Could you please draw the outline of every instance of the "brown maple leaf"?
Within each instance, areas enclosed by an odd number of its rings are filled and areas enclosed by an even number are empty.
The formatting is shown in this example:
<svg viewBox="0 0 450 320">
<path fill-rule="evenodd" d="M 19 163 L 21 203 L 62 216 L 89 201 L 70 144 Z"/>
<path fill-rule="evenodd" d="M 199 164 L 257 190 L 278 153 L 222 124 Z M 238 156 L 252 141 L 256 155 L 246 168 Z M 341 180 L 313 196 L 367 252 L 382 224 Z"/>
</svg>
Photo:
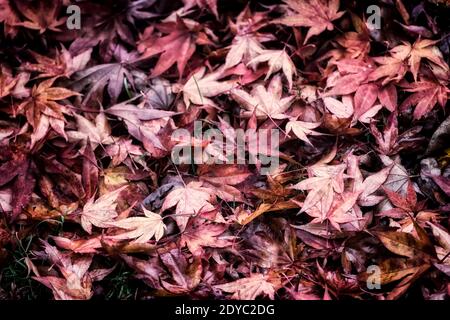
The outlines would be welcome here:
<svg viewBox="0 0 450 320">
<path fill-rule="evenodd" d="M 157 1 L 153 0 L 132 0 L 128 1 L 116 1 L 112 4 L 106 1 L 83 1 L 77 3 L 82 14 L 82 28 L 71 34 L 72 42 L 69 49 L 72 54 L 79 54 L 86 50 L 99 44 L 99 52 L 103 62 L 110 62 L 116 48 L 121 41 L 133 47 L 136 46 L 135 36 L 138 32 L 134 26 L 138 20 L 150 19 L 158 15 L 148 9 Z"/>
<path fill-rule="evenodd" d="M 367 25 L 367 22 L 362 19 L 357 15 L 351 12 L 351 18 L 353 25 L 355 29 L 355 32 L 351 31 L 345 33 L 341 36 L 336 39 L 337 43 L 339 43 L 345 50 L 344 56 L 351 58 L 362 58 L 368 55 L 370 51 L 371 47 L 370 31 Z"/>
<path fill-rule="evenodd" d="M 331 88 L 323 94 L 323 97 L 327 97 L 341 95 L 348 95 L 354 92 L 363 84 L 367 82 L 369 76 L 374 69 L 373 61 L 367 60 L 346 58 L 335 62 L 332 64 L 336 65 L 338 70 L 328 77 L 327 82 L 327 88 Z"/>
<path fill-rule="evenodd" d="M 385 285 L 397 281 L 398 283 L 387 295 L 387 300 L 391 300 L 396 299 L 406 292 L 407 289 L 423 274 L 430 268 L 430 264 L 410 259 L 402 258 L 389 258 L 384 260 L 379 264 L 380 272 L 380 284 Z M 364 272 L 358 276 L 359 280 L 367 283 L 371 272 Z"/>
<path fill-rule="evenodd" d="M 444 70 L 444 72 L 448 72 L 449 68 L 443 58 L 442 54 L 436 46 L 433 45 L 439 41 L 435 41 L 426 39 L 419 39 L 412 45 L 406 41 L 390 50 L 391 57 L 375 57 L 374 61 L 380 64 L 369 76 L 369 80 L 373 81 L 384 78 L 383 85 L 384 85 L 393 80 L 398 81 L 404 78 L 405 73 L 408 71 L 405 65 L 408 65 L 415 81 L 417 81 L 420 66 L 422 59 L 426 59 Z"/>
<path fill-rule="evenodd" d="M 176 206 L 176 214 L 175 219 L 181 231 L 185 230 L 190 217 L 205 211 L 211 211 L 214 209 L 213 202 L 213 190 L 203 187 L 201 182 L 192 181 L 186 185 L 178 188 L 170 192 L 166 197 L 162 206 L 161 211 L 162 212 L 172 207 Z"/>
<path fill-rule="evenodd" d="M 66 19 L 65 17 L 60 19 L 58 19 L 59 12 L 62 4 L 60 0 L 45 0 L 34 2 L 19 0 L 14 2 L 19 12 L 28 20 L 15 24 L 29 29 L 38 30 L 41 34 L 48 30 L 59 32 L 61 31 L 60 26 L 64 24 Z"/>
<path fill-rule="evenodd" d="M 89 140 L 92 149 L 94 150 L 100 145 L 104 146 L 111 145 L 116 140 L 111 135 L 111 129 L 108 122 L 107 118 L 103 110 L 100 110 L 93 123 L 81 115 L 75 114 L 74 115 L 77 125 L 77 130 L 73 130 L 66 132 L 69 142 L 82 142 L 84 147 Z"/>
<path fill-rule="evenodd" d="M 395 254 L 407 257 L 414 259 L 429 259 L 436 255 L 434 248 L 424 230 L 422 229 L 423 233 L 419 233 L 416 237 L 409 233 L 404 232 L 390 231 L 375 231 L 374 233 L 388 250 Z M 425 235 L 426 239 L 421 238 L 421 235 Z M 415 223 L 416 228 L 419 226 Z"/>
<path fill-rule="evenodd" d="M 310 27 L 304 41 L 306 43 L 309 39 L 311 37 L 319 34 L 325 30 L 333 30 L 334 28 L 332 21 L 340 18 L 345 12 L 338 12 L 339 8 L 339 0 L 284 0 L 287 4 L 295 13 L 284 17 L 274 21 L 274 23 L 279 23 L 291 26 L 301 26 Z"/>
<path fill-rule="evenodd" d="M 125 83 L 127 83 L 132 87 L 134 87 L 134 79 L 132 73 L 134 69 L 133 64 L 137 58 L 137 52 L 129 52 L 122 46 L 116 46 L 113 52 L 113 55 L 118 62 L 114 62 L 105 64 L 99 64 L 78 72 L 74 76 L 75 80 L 71 86 L 74 91 L 81 92 L 84 88 L 88 88 L 83 101 L 85 105 L 90 100 L 92 96 L 98 95 L 104 92 L 105 86 L 112 102 L 115 103 L 121 93 Z"/>
<path fill-rule="evenodd" d="M 183 0 L 184 6 L 184 10 L 188 11 L 190 9 L 196 6 L 202 9 L 205 8 L 212 12 L 216 17 L 217 18 L 219 17 L 217 7 L 217 0 Z"/>
<path fill-rule="evenodd" d="M 57 50 L 53 59 L 33 51 L 30 52 L 33 57 L 36 61 L 35 63 L 26 62 L 21 68 L 29 72 L 37 72 L 40 74 L 35 78 L 60 77 L 70 77 L 73 73 L 84 69 L 91 57 L 91 49 L 85 51 L 77 56 L 73 56 L 64 46 L 61 51 Z"/>
<path fill-rule="evenodd" d="M 32 88 L 30 97 L 15 107 L 15 113 L 25 115 L 29 124 L 33 127 L 33 132 L 31 136 L 31 148 L 46 135 L 50 128 L 50 127 L 61 136 L 67 139 L 64 129 L 65 121 L 63 114 L 64 106 L 56 102 L 80 94 L 62 87 L 52 87 L 55 78 L 51 78 L 40 83 Z"/>
<path fill-rule="evenodd" d="M 10 0 L 1 0 L 0 3 L 0 22 L 4 22 L 4 32 L 5 36 L 9 36 L 13 38 L 17 35 L 18 31 L 18 27 L 17 24 L 20 23 L 20 19 L 16 11 L 11 5 Z"/>
</svg>

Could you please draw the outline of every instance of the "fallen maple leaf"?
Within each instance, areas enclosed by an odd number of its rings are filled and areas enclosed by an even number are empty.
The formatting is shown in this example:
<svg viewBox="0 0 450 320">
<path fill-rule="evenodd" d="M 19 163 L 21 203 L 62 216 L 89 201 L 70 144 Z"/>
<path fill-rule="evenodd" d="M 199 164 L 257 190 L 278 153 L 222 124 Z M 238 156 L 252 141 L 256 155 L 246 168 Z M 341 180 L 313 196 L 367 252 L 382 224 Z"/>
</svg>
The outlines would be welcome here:
<svg viewBox="0 0 450 320">
<path fill-rule="evenodd" d="M 1 1 L 0 4 L 0 22 L 4 22 L 4 32 L 5 36 L 10 36 L 8 37 L 14 38 L 18 33 L 18 28 L 17 24 L 20 23 L 20 19 L 16 12 L 11 6 L 9 1 Z"/>
<path fill-rule="evenodd" d="M 237 187 L 252 175 L 247 169 L 247 168 L 235 165 L 220 165 L 214 166 L 206 165 L 204 166 L 199 166 L 198 171 L 200 180 L 203 181 L 204 186 L 213 189 L 215 189 L 218 197 L 226 201 L 241 202 L 245 202 L 242 191 Z"/>
<path fill-rule="evenodd" d="M 386 126 L 382 134 L 376 127 L 375 122 L 371 122 L 370 127 L 372 135 L 374 136 L 377 142 L 377 151 L 385 155 L 389 155 L 392 151 L 396 150 L 393 148 L 396 146 L 398 135 L 398 124 L 397 117 L 396 113 L 392 113 L 389 117 Z"/>
<path fill-rule="evenodd" d="M 391 57 L 377 57 L 373 59 L 378 63 L 382 65 L 370 74 L 369 79 L 373 81 L 384 77 L 383 84 L 384 85 L 393 80 L 398 81 L 402 79 L 407 71 L 406 64 L 410 67 L 410 70 L 416 82 L 417 80 L 419 70 L 422 59 L 427 59 L 441 68 L 446 72 L 449 70 L 448 66 L 443 59 L 442 54 L 436 46 L 433 45 L 437 43 L 437 41 L 427 39 L 419 39 L 412 45 L 406 41 L 390 50 Z"/>
<path fill-rule="evenodd" d="M 181 244 L 182 246 L 186 245 L 191 253 L 195 256 L 199 256 L 200 257 L 205 254 L 205 247 L 214 248 L 224 248 L 232 245 L 234 237 L 224 234 L 229 227 L 223 223 L 210 223 L 209 220 L 214 220 L 217 214 L 214 210 L 210 212 L 203 212 L 194 218 L 191 219 L 181 237 Z"/>
<path fill-rule="evenodd" d="M 32 192 L 36 182 L 33 172 L 34 164 L 31 160 L 29 154 L 20 148 L 17 149 L 9 147 L 2 147 L 0 150 L 0 157 L 10 160 L 0 164 L 0 186 L 3 186 L 12 181 L 14 181 L 12 187 L 10 201 L 11 210 L 8 211 L 12 211 L 12 219 L 15 219 L 22 211 L 31 198 Z M 7 211 L 8 206 L 4 206 L 3 210 Z"/>
<path fill-rule="evenodd" d="M 175 219 L 181 231 L 184 231 L 188 222 L 190 217 L 205 211 L 210 211 L 214 209 L 212 204 L 213 200 L 213 191 L 210 189 L 202 187 L 202 183 L 193 181 L 182 187 L 178 188 L 170 192 L 165 199 L 160 212 L 162 212 L 172 207 L 176 206 L 176 212 Z"/>
<path fill-rule="evenodd" d="M 33 128 L 33 132 L 31 136 L 31 145 L 32 147 L 46 135 L 50 128 L 50 127 L 61 136 L 67 139 L 64 129 L 65 120 L 63 114 L 64 106 L 56 102 L 79 94 L 75 92 L 62 87 L 52 87 L 55 78 L 51 78 L 40 83 L 32 89 L 30 97 L 23 102 L 17 105 L 15 111 L 18 114 L 25 114 L 28 122 Z"/>
<path fill-rule="evenodd" d="M 95 195 L 96 190 L 98 182 L 99 172 L 97 161 L 95 154 L 89 143 L 88 143 L 83 153 L 82 183 L 85 194 L 85 198 L 90 198 Z"/>
<path fill-rule="evenodd" d="M 374 68 L 373 62 L 369 60 L 353 59 L 346 58 L 333 63 L 337 66 L 338 70 L 328 77 L 327 82 L 327 88 L 331 88 L 323 94 L 322 97 L 339 96 L 348 95 L 356 91 L 362 84 L 366 83 L 371 73 L 373 72 Z"/>
<path fill-rule="evenodd" d="M 315 123 L 311 122 L 307 122 L 301 121 L 295 120 L 297 121 L 289 121 L 286 125 L 286 132 L 288 133 L 292 130 L 297 137 L 301 140 L 307 143 L 312 146 L 312 144 L 308 138 L 307 136 L 310 135 L 322 135 L 322 133 L 311 130 L 320 126 L 320 122 Z"/>
<path fill-rule="evenodd" d="M 196 30 L 191 30 L 182 18 L 177 17 L 176 24 L 175 22 L 168 32 L 169 34 L 163 37 L 156 37 L 153 33 L 154 30 L 153 25 L 145 30 L 138 44 L 138 48 L 142 55 L 141 59 L 145 59 L 158 54 L 161 54 L 155 67 L 152 71 L 151 77 L 156 77 L 167 71 L 170 67 L 176 63 L 177 65 L 179 76 L 181 78 L 183 74 L 186 64 L 193 54 L 196 47 L 196 43 L 202 43 L 204 39 L 208 39 L 206 35 Z"/>
<path fill-rule="evenodd" d="M 101 109 L 98 114 L 95 118 L 95 124 L 94 124 L 83 116 L 76 114 L 74 114 L 77 123 L 78 131 L 70 131 L 66 132 L 69 142 L 77 142 L 81 141 L 85 145 L 89 141 L 92 149 L 94 150 L 100 145 L 105 146 L 109 145 L 113 143 L 115 139 L 111 135 L 111 130 L 108 121 L 104 112 Z"/>
<path fill-rule="evenodd" d="M 421 274 L 425 272 L 429 269 L 430 265 L 407 259 L 403 258 L 390 258 L 382 261 L 379 266 L 380 268 L 380 284 L 384 285 L 403 279 L 397 286 L 397 288 L 402 288 L 404 292 L 412 283 L 413 277 Z M 370 272 L 365 272 L 359 275 L 359 280 L 367 283 Z M 401 291 L 397 293 L 397 297 L 401 295 Z M 394 299 L 392 293 L 389 295 Z M 395 290 L 391 292 L 395 292 Z"/>
<path fill-rule="evenodd" d="M 222 75 L 222 71 L 217 69 L 214 73 L 206 74 L 206 68 L 202 67 L 190 77 L 182 88 L 184 103 L 188 108 L 191 104 L 217 106 L 210 98 L 231 90 L 235 85 L 235 81 L 218 81 Z"/>
<path fill-rule="evenodd" d="M 246 64 L 250 64 L 250 61 L 260 55 L 264 50 L 259 41 L 251 35 L 245 35 L 241 36 L 237 36 L 233 39 L 233 43 L 230 47 L 230 50 L 227 55 L 224 67 L 227 69 L 235 66 L 242 62 Z"/>
<path fill-rule="evenodd" d="M 187 11 L 192 8 L 192 7 L 197 6 L 200 8 L 205 8 L 209 9 L 218 19 L 217 0 L 183 0 L 184 5 L 184 9 Z"/>
<path fill-rule="evenodd" d="M 0 0 L 0 278 L 0 299 L 45 298 L 53 294 L 55 299 L 148 299 L 177 296 L 192 299 L 259 299 L 385 300 L 416 297 L 445 300 L 449 292 L 447 278 L 450 274 L 450 235 L 448 228 L 450 177 L 449 120 L 444 109 L 448 107 L 450 38 L 444 9 L 433 6 L 450 0 L 379 1 L 384 28 L 373 28 L 379 18 L 361 1 L 313 0 L 242 1 L 192 0 L 165 1 L 151 0 L 86 1 L 78 0 Z M 25 264 L 37 281 L 7 278 L 10 270 L 21 271 L 20 264 Z M 109 273 L 116 264 L 121 268 L 102 281 L 94 283 Z M 368 283 L 381 284 L 383 288 L 372 291 Z M 24 259 L 16 260 L 15 248 Z"/>
<path fill-rule="evenodd" d="M 447 270 L 450 264 L 450 260 L 448 257 L 448 252 L 450 252 L 450 235 L 448 231 L 443 228 L 443 227 L 431 222 L 428 222 L 428 224 L 431 228 L 432 232 L 440 247 L 437 246 L 435 247 L 438 258 L 441 261 L 447 266 Z"/>
<path fill-rule="evenodd" d="M 420 257 L 424 258 L 431 257 L 435 255 L 433 247 L 426 243 L 416 238 L 409 233 L 392 231 L 377 231 L 373 233 L 380 239 L 380 240 L 387 249 L 396 254 L 407 257 L 412 258 Z"/>
<path fill-rule="evenodd" d="M 356 91 L 354 97 L 354 119 L 363 122 L 370 122 L 370 119 L 382 108 L 381 104 L 375 106 L 378 96 L 378 87 L 374 84 L 366 84 L 360 86 Z"/>
<path fill-rule="evenodd" d="M 116 190 L 103 195 L 96 200 L 93 197 L 85 204 L 81 213 L 81 224 L 84 230 L 90 234 L 92 233 L 92 225 L 101 228 L 106 228 L 110 227 L 114 220 L 118 215 L 116 211 L 117 199 L 122 191 L 123 191 L 129 186 L 124 186 Z"/>
<path fill-rule="evenodd" d="M 88 270 L 92 262 L 93 255 L 87 255 L 80 257 L 76 257 L 72 258 L 66 254 L 62 254 L 57 249 L 44 241 L 45 255 L 59 270 L 63 277 L 49 276 L 41 276 L 30 260 L 28 260 L 28 264 L 36 275 L 32 278 L 51 289 L 56 300 L 87 300 L 91 298 L 93 294 L 92 286 L 92 282 L 101 280 L 113 271 L 114 267 L 111 269 L 98 269 L 91 271 Z"/>
<path fill-rule="evenodd" d="M 426 59 L 434 63 L 443 69 L 448 73 L 449 67 L 445 62 L 443 58 L 442 54 L 439 50 L 434 44 L 440 42 L 427 39 L 419 39 L 411 46 L 408 44 L 404 45 L 410 48 L 408 62 L 415 81 L 417 81 L 417 77 L 422 59 Z"/>
<path fill-rule="evenodd" d="M 143 210 L 145 217 L 132 217 L 121 220 L 114 221 L 109 224 L 110 226 L 122 229 L 131 230 L 124 233 L 122 233 L 109 237 L 115 240 L 134 239 L 133 242 L 139 243 L 143 243 L 147 242 L 154 237 L 156 241 L 160 240 L 162 237 L 166 228 L 166 227 L 161 216 L 148 210 L 143 207 Z"/>
<path fill-rule="evenodd" d="M 304 202 L 300 212 L 307 212 L 315 207 L 324 215 L 327 215 L 333 203 L 334 193 L 342 193 L 344 189 L 344 177 L 345 165 L 341 164 L 339 165 L 325 165 L 313 166 L 308 169 L 311 177 L 304 180 L 293 186 L 294 189 L 303 190 L 309 190 L 308 194 Z"/>
<path fill-rule="evenodd" d="M 57 0 L 57 1 L 42 0 L 31 4 L 22 0 L 17 0 L 15 4 L 22 15 L 28 19 L 27 21 L 17 23 L 16 25 L 19 25 L 29 29 L 39 30 L 40 33 L 44 33 L 47 29 L 53 31 L 59 32 L 62 31 L 59 27 L 65 23 L 65 18 L 58 19 L 59 12 L 61 8 L 61 1 Z"/>
<path fill-rule="evenodd" d="M 431 177 L 433 180 L 440 188 L 445 194 L 450 195 L 450 178 L 441 176 L 431 176 Z"/>
<path fill-rule="evenodd" d="M 175 114 L 174 112 L 149 108 L 142 108 L 131 104 L 127 102 L 123 102 L 113 106 L 104 111 L 104 112 L 118 117 L 124 121 L 129 133 L 135 138 L 142 142 L 147 151 L 152 152 L 154 147 L 165 150 L 165 148 L 157 135 L 162 126 L 170 127 L 170 123 L 165 119 Z"/>
<path fill-rule="evenodd" d="M 329 208 L 326 212 L 324 208 L 318 205 L 310 208 L 306 213 L 310 216 L 314 218 L 310 223 L 322 223 L 327 220 L 336 230 L 341 231 L 341 225 L 352 224 L 356 224 L 352 229 L 360 230 L 360 227 L 357 221 L 362 220 L 362 214 L 360 209 L 356 205 L 360 192 L 350 192 L 344 191 L 343 193 L 332 195 L 332 201 Z"/>
<path fill-rule="evenodd" d="M 342 102 L 334 98 L 330 97 L 324 97 L 323 100 L 325 106 L 329 111 L 335 115 L 340 118 L 349 118 L 353 115 L 354 111 L 353 102 L 351 97 L 349 96 L 343 96 L 342 98 Z"/>
<path fill-rule="evenodd" d="M 87 50 L 74 57 L 65 47 L 62 47 L 61 52 L 57 50 L 53 59 L 33 51 L 31 51 L 31 54 L 36 61 L 36 63 L 30 63 L 28 62 L 24 64 L 23 69 L 30 72 L 38 72 L 39 76 L 36 78 L 59 77 L 63 76 L 69 78 L 72 74 L 85 68 L 91 57 L 92 49 Z"/>
<path fill-rule="evenodd" d="M 403 102 L 399 107 L 400 111 L 403 111 L 410 107 L 414 105 L 416 106 L 413 115 L 415 119 L 420 119 L 432 110 L 437 103 L 442 107 L 444 107 L 447 100 L 447 96 L 449 91 L 446 86 L 438 82 L 424 79 L 422 80 L 411 84 L 403 85 L 404 89 L 408 92 L 414 93 L 407 98 Z"/>
<path fill-rule="evenodd" d="M 9 67 L 0 64 L 0 99 L 5 97 L 11 95 L 16 98 L 25 98 L 29 96 L 30 90 L 24 87 L 24 84 L 29 81 L 29 74 L 24 72 L 20 73 L 14 77 L 11 73 L 11 71 Z"/>
<path fill-rule="evenodd" d="M 274 73 L 282 70 L 287 80 L 289 85 L 289 89 L 292 89 L 293 81 L 292 82 L 293 75 L 297 73 L 295 66 L 291 59 L 288 55 L 285 50 L 264 50 L 254 58 L 248 62 L 249 65 L 258 64 L 262 62 L 267 62 L 269 67 L 265 79 L 266 80 Z"/>
<path fill-rule="evenodd" d="M 392 81 L 397 82 L 401 80 L 405 75 L 407 71 L 407 66 L 403 59 L 400 59 L 395 57 L 374 57 L 373 60 L 379 64 L 370 74 L 368 78 L 371 81 L 376 81 L 382 79 L 382 84 L 385 85 Z"/>
<path fill-rule="evenodd" d="M 115 103 L 121 93 L 125 83 L 129 83 L 133 88 L 134 84 L 134 79 L 132 73 L 133 67 L 132 63 L 137 59 L 137 54 L 134 52 L 127 52 L 125 48 L 121 46 L 117 46 L 114 50 L 114 55 L 118 62 L 96 65 L 78 72 L 74 76 L 75 80 L 72 85 L 73 90 L 79 92 L 85 88 L 89 88 L 83 100 L 84 104 L 90 101 L 91 97 L 102 93 L 106 87 L 112 101 L 112 103 Z"/>
<path fill-rule="evenodd" d="M 361 206 L 372 206 L 377 204 L 386 197 L 375 193 L 381 189 L 388 178 L 391 172 L 393 165 L 389 165 L 377 172 L 368 174 L 364 180 L 361 172 L 359 168 L 359 161 L 354 155 L 350 155 L 347 159 L 347 174 L 353 178 L 352 192 L 359 193 L 358 200 L 358 204 Z"/>
<path fill-rule="evenodd" d="M 144 153 L 141 147 L 137 145 L 134 145 L 132 140 L 128 139 L 120 138 L 110 145 L 106 147 L 105 152 L 112 160 L 111 165 L 113 166 L 117 166 L 125 162 L 128 158 L 133 160 L 131 161 L 136 161 L 136 158 L 143 157 Z"/>
<path fill-rule="evenodd" d="M 102 248 L 102 236 L 97 236 L 87 239 L 70 239 L 63 237 L 53 236 L 52 238 L 57 246 L 64 249 L 74 251 L 72 252 L 83 254 L 88 254 L 97 253 L 98 249 Z"/>
<path fill-rule="evenodd" d="M 123 119 L 131 123 L 141 121 L 147 121 L 154 120 L 175 115 L 174 112 L 145 107 L 140 107 L 132 104 L 126 101 L 112 106 L 105 110 L 106 113 L 114 115 Z"/>
<path fill-rule="evenodd" d="M 406 196 L 403 196 L 397 192 L 392 191 L 384 187 L 384 192 L 385 192 L 389 200 L 395 207 L 395 208 L 385 211 L 381 212 L 382 215 L 391 217 L 400 218 L 406 217 L 410 214 L 416 212 L 419 208 L 417 205 L 417 197 L 412 183 L 409 181 L 407 189 Z"/>
<path fill-rule="evenodd" d="M 252 12 L 248 4 L 237 17 L 235 22 L 231 21 L 229 22 L 231 31 L 236 34 L 233 40 L 226 58 L 224 67 L 227 69 L 235 66 L 242 62 L 247 65 L 254 58 L 255 58 L 265 50 L 261 43 L 276 39 L 272 34 L 265 33 L 263 34 L 257 31 L 269 23 L 269 20 L 265 12 Z M 252 68 L 255 66 L 251 63 Z"/>
<path fill-rule="evenodd" d="M 274 76 L 269 84 L 267 89 L 261 84 L 256 85 L 253 89 L 250 94 L 241 89 L 235 89 L 231 90 L 231 96 L 247 110 L 243 112 L 243 115 L 248 117 L 255 113 L 257 118 L 265 118 L 282 119 L 287 117 L 285 112 L 290 106 L 293 101 L 294 96 L 282 97 L 282 85 L 280 75 Z"/>
<path fill-rule="evenodd" d="M 162 287 L 166 292 L 173 294 L 185 294 L 196 288 L 200 284 L 203 269 L 200 257 L 195 257 L 189 261 L 185 257 L 178 248 L 159 253 L 159 257 L 165 268 L 168 272 L 165 274 L 162 273 L 158 274 L 159 280 Z"/>
<path fill-rule="evenodd" d="M 281 283 L 279 278 L 274 275 L 253 274 L 247 278 L 243 278 L 232 282 L 220 285 L 215 285 L 214 287 L 221 290 L 225 292 L 233 293 L 231 299 L 248 300 L 253 300 L 257 297 L 262 295 L 267 296 L 271 299 L 274 299 L 276 290 L 280 287 Z"/>
</svg>

